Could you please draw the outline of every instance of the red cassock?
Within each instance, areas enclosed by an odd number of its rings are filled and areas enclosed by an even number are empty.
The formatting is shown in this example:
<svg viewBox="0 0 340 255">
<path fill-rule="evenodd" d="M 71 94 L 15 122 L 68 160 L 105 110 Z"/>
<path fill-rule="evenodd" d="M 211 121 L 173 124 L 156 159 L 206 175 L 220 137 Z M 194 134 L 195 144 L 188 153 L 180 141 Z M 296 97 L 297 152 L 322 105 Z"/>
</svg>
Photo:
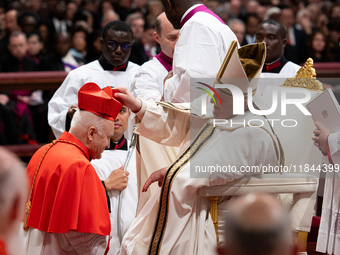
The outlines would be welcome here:
<svg viewBox="0 0 340 255">
<path fill-rule="evenodd" d="M 4 242 L 0 239 L 0 255 L 8 255 L 6 251 L 6 246 Z"/>
<path fill-rule="evenodd" d="M 106 197 L 105 189 L 90 162 L 90 156 L 87 148 L 76 138 L 67 132 L 64 132 L 58 140 L 64 140 L 58 142 L 49 149 L 41 164 L 34 186 L 31 200 L 32 204 L 27 225 L 42 231 L 56 233 L 66 233 L 71 230 L 84 233 L 93 233 L 106 236 L 110 234 L 110 221 Z M 36 152 L 29 163 L 27 169 L 31 185 L 39 163 L 49 145 L 45 145 Z"/>
</svg>

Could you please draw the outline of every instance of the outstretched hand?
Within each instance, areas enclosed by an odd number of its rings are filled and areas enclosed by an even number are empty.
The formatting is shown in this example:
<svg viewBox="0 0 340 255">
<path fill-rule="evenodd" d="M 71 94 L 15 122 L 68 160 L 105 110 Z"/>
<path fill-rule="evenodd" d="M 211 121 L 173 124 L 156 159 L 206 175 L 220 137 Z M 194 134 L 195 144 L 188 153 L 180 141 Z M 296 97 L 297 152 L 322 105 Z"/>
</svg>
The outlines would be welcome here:
<svg viewBox="0 0 340 255">
<path fill-rule="evenodd" d="M 116 98 L 123 103 L 126 107 L 130 108 L 132 112 L 136 113 L 137 112 L 141 110 L 142 104 L 141 100 L 140 100 L 136 98 L 129 92 L 127 88 L 123 87 L 116 87 L 113 89 L 119 92 L 114 93 L 114 97 Z"/>
<path fill-rule="evenodd" d="M 321 123 L 317 122 L 315 122 L 315 124 L 317 128 L 313 131 L 314 135 L 313 134 L 312 140 L 314 141 L 314 145 L 318 147 L 321 152 L 325 155 L 327 155 L 328 148 L 327 144 L 328 144 L 327 140 L 328 134 L 329 136 L 330 131 L 324 127 Z"/>
<path fill-rule="evenodd" d="M 160 169 L 152 173 L 146 181 L 143 187 L 142 192 L 146 192 L 151 184 L 154 182 L 158 181 L 158 186 L 161 187 L 163 183 L 164 177 L 166 173 L 168 168 L 166 167 L 161 169 Z"/>
</svg>

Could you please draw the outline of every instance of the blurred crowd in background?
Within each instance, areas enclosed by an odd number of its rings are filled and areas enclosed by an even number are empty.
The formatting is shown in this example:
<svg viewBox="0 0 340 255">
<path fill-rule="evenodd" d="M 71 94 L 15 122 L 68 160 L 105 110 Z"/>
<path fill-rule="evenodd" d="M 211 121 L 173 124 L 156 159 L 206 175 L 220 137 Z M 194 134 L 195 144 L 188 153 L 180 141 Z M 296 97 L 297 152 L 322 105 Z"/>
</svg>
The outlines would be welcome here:
<svg viewBox="0 0 340 255">
<path fill-rule="evenodd" d="M 24 0 L 18 1 L 0 0 L 0 72 L 49 71 L 64 71 L 68 72 L 82 65 L 97 59 L 101 53 L 100 41 L 102 28 L 110 21 L 119 20 L 125 21 L 132 28 L 134 35 L 134 43 L 131 50 L 130 61 L 140 65 L 151 59 L 160 52 L 160 48 L 153 36 L 155 29 L 155 19 L 163 10 L 162 2 L 158 0 L 73 0 L 66 1 L 48 0 Z M 316 62 L 340 62 L 339 36 L 340 32 L 340 2 L 334 1 L 307 0 L 303 1 L 291 0 L 229 0 L 202 0 L 204 4 L 222 18 L 236 34 L 241 46 L 255 41 L 258 24 L 265 19 L 274 19 L 283 24 L 287 29 L 287 45 L 285 49 L 285 57 L 294 63 L 303 64 L 309 56 Z M 48 142 L 48 128 L 37 125 L 28 125 L 26 123 L 41 122 L 41 118 L 46 118 L 47 105 L 50 95 L 40 92 L 22 91 L 12 92 L 4 91 L 0 89 L 0 144 L 12 144 L 23 143 Z M 15 125 L 28 128 L 21 137 L 2 133 L 3 125 Z M 13 110 L 12 101 L 15 105 L 17 121 L 8 116 L 9 108 Z M 27 114 L 28 110 L 27 104 L 33 114 Z M 42 131 L 37 130 L 42 127 Z"/>
<path fill-rule="evenodd" d="M 97 59 L 101 52 L 99 42 L 102 28 L 110 21 L 121 20 L 130 25 L 134 33 L 134 45 L 129 60 L 140 65 L 147 61 L 157 54 L 160 50 L 153 36 L 155 29 L 155 18 L 164 10 L 160 0 L 77 0 L 70 1 L 43 0 L 1 1 L 0 3 L 0 49 L 1 53 L 0 72 L 6 72 L 43 70 L 41 71 L 62 70 L 69 71 L 81 65 Z M 213 1 L 205 0 L 203 3 L 223 19 L 237 35 L 241 45 L 245 45 L 254 42 L 258 25 L 262 20 L 270 18 L 281 22 L 288 30 L 288 43 L 285 54 L 287 59 L 298 64 L 304 63 L 307 57 L 312 57 L 315 62 L 331 62 L 340 60 L 340 51 L 338 46 L 340 25 L 340 2 L 310 0 L 312 1 L 266 0 L 262 1 L 250 0 Z M 25 56 L 37 65 L 29 65 L 15 66 L 12 53 L 23 44 L 27 44 Z M 13 32 L 26 34 L 23 38 L 15 38 L 14 42 L 10 38 Z"/>
</svg>

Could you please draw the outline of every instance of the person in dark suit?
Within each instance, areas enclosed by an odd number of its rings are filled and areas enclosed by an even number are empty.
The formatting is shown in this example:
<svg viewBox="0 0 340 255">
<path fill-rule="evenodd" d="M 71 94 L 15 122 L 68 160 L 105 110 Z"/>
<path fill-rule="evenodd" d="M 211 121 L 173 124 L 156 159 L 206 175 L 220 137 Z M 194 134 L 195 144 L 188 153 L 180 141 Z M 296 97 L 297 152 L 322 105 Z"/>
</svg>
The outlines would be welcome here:
<svg viewBox="0 0 340 255">
<path fill-rule="evenodd" d="M 10 108 L 14 114 L 18 131 L 17 137 L 20 143 L 36 143 L 35 138 L 36 140 L 31 112 L 28 106 L 32 101 L 33 97 L 30 96 L 34 93 L 36 93 L 38 99 L 37 103 L 41 103 L 39 92 L 33 92 L 31 95 L 31 91 L 25 90 L 13 90 L 11 91 L 3 92 L 1 96 L 8 96 L 8 101 L 4 105 Z M 27 37 L 23 32 L 15 31 L 10 34 L 8 47 L 9 53 L 4 56 L 1 62 L 1 72 L 25 72 L 38 71 L 38 66 L 34 60 L 26 56 L 28 48 Z"/>
<path fill-rule="evenodd" d="M 11 33 L 7 47 L 10 53 L 4 55 L 1 61 L 1 72 L 14 72 L 33 71 L 37 71 L 38 67 L 35 62 L 35 61 L 27 57 L 26 54 L 28 49 L 27 38 L 25 34 L 17 31 Z"/>
<path fill-rule="evenodd" d="M 71 40 L 70 33 L 66 32 L 59 32 L 55 34 L 53 47 L 54 51 L 43 58 L 40 63 L 40 69 L 43 71 L 65 71 L 65 67 L 62 58 L 65 57 L 71 46 Z"/>
<path fill-rule="evenodd" d="M 52 13 L 52 15 L 49 20 L 50 22 L 50 29 L 52 33 L 61 32 L 70 32 L 71 30 L 72 24 L 66 18 L 66 12 L 67 8 L 65 2 L 63 1 L 50 1 L 49 4 L 51 4 L 50 9 Z"/>
<path fill-rule="evenodd" d="M 160 47 L 157 43 L 153 37 L 153 33 L 155 32 L 155 20 L 153 20 L 145 23 L 143 36 L 142 36 L 141 40 L 138 41 L 134 43 L 131 49 L 131 53 L 130 56 L 129 61 L 133 62 L 139 65 L 141 65 L 146 62 L 150 60 L 156 55 L 161 52 L 160 51 Z"/>
<path fill-rule="evenodd" d="M 284 51 L 284 54 L 287 60 L 289 60 L 297 64 L 304 63 L 307 58 L 306 45 L 306 41 L 307 37 L 305 31 L 297 28 L 295 22 L 295 15 L 293 10 L 287 7 L 281 8 L 280 23 L 287 28 L 287 44 Z"/>
<path fill-rule="evenodd" d="M 241 45 L 245 45 L 250 44 L 255 42 L 257 28 L 259 24 L 259 20 L 257 14 L 253 13 L 250 13 L 246 15 L 245 20 L 244 19 L 246 29 L 243 42 L 242 41 Z"/>
<path fill-rule="evenodd" d="M 25 33 L 28 38 L 33 32 L 34 32 L 38 30 L 39 28 L 40 19 L 35 13 L 27 11 L 28 12 L 22 12 L 24 13 L 20 14 L 18 19 L 18 23 L 21 29 L 21 31 Z"/>
</svg>

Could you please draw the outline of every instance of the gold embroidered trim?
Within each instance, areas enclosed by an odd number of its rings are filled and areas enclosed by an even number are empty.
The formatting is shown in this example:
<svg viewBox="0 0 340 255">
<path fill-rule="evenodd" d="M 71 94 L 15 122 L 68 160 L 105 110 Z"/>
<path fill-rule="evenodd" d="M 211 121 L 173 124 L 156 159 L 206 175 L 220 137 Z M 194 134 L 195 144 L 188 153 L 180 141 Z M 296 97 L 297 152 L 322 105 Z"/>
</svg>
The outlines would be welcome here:
<svg viewBox="0 0 340 255">
<path fill-rule="evenodd" d="M 220 69 L 216 76 L 216 78 L 222 78 L 228 64 L 229 63 L 232 56 L 232 55 L 237 47 L 237 43 L 236 41 L 232 41 L 232 42 L 227 53 L 226 57 L 225 57 Z"/>
<path fill-rule="evenodd" d="M 158 210 L 158 214 L 155 225 L 152 239 L 150 245 L 148 255 L 158 255 L 159 253 L 162 242 L 164 236 L 164 232 L 166 228 L 168 212 L 168 201 L 171 189 L 172 183 L 177 175 L 183 168 L 200 150 L 211 138 L 215 130 L 213 126 L 206 124 L 201 130 L 193 142 L 185 151 L 169 168 L 164 179 L 160 196 L 160 202 Z"/>
<path fill-rule="evenodd" d="M 174 110 L 188 114 L 190 114 L 190 109 L 188 108 L 180 108 L 172 104 L 172 103 L 161 101 L 162 102 L 157 102 L 157 105 L 161 105 L 163 107 Z"/>
</svg>

